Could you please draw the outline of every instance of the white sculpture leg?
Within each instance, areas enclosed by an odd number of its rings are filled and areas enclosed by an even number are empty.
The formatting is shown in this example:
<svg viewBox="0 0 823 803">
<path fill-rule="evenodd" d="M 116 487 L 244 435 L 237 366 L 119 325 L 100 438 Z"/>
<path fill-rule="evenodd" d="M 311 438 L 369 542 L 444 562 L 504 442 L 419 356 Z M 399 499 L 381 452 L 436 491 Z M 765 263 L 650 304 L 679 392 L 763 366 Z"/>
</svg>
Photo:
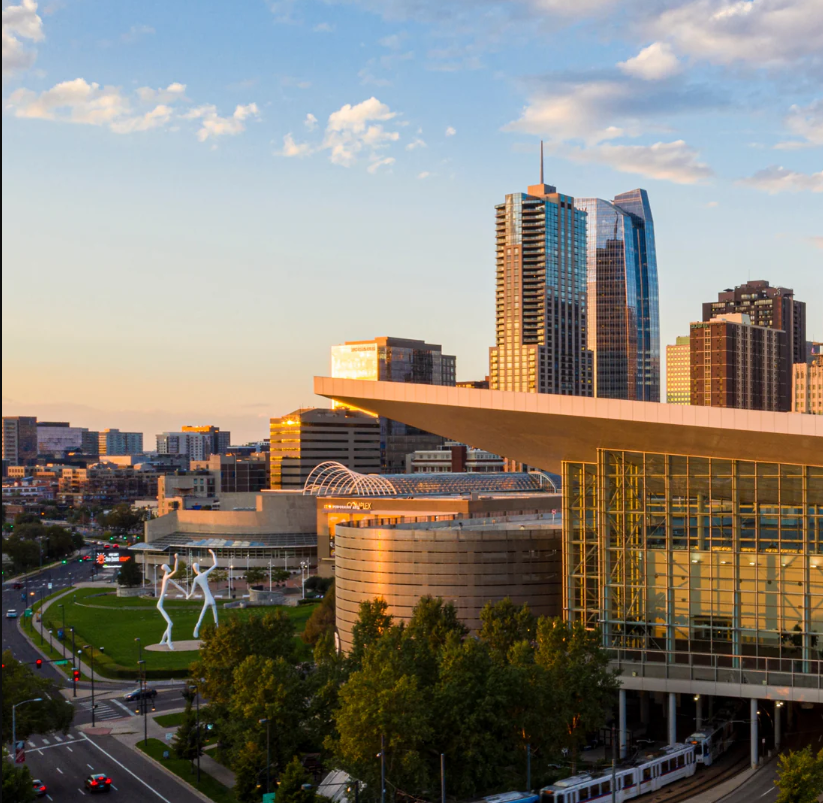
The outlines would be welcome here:
<svg viewBox="0 0 823 803">
<path fill-rule="evenodd" d="M 205 602 L 203 607 L 199 618 L 194 629 L 193 635 L 195 639 L 199 638 L 199 630 L 206 611 L 209 606 L 208 602 Z M 216 613 L 215 618 L 216 620 Z"/>
<path fill-rule="evenodd" d="M 157 605 L 158 609 L 167 623 L 167 627 L 159 643 L 168 645 L 169 650 L 173 651 L 173 646 L 171 638 L 172 630 L 172 620 L 161 605 Z"/>
</svg>

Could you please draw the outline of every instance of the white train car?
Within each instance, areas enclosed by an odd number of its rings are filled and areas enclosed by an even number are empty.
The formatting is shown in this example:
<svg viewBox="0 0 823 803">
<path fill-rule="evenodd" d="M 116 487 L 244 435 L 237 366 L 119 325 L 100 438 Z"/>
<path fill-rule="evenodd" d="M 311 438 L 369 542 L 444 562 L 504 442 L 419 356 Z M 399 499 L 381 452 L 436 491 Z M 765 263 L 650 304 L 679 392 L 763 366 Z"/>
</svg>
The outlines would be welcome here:
<svg viewBox="0 0 823 803">
<path fill-rule="evenodd" d="M 696 769 L 695 750 L 693 744 L 676 744 L 645 755 L 630 765 L 619 766 L 614 773 L 614 800 L 619 803 L 659 789 L 673 782 L 693 775 Z M 611 771 L 600 774 L 580 774 L 560 781 L 541 790 L 539 803 L 589 803 L 596 801 L 607 803 L 612 800 L 612 787 L 613 777 Z"/>
<path fill-rule="evenodd" d="M 731 747 L 735 739 L 734 724 L 729 716 L 728 720 L 710 726 L 692 734 L 686 740 L 686 744 L 692 744 L 695 748 L 696 762 L 709 766 Z"/>
</svg>

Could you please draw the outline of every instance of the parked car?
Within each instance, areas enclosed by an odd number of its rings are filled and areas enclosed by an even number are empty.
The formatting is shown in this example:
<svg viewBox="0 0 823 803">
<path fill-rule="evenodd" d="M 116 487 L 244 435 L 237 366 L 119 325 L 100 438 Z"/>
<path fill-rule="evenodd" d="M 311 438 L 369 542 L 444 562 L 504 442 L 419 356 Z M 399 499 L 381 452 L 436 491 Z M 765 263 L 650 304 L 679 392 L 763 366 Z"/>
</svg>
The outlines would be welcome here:
<svg viewBox="0 0 823 803">
<path fill-rule="evenodd" d="M 153 688 L 146 688 L 142 690 L 138 688 L 125 694 L 123 698 L 127 701 L 136 701 L 142 699 L 154 699 L 157 695 L 157 690 Z"/>
<path fill-rule="evenodd" d="M 90 793 L 99 792 L 109 792 L 111 787 L 111 779 L 105 775 L 100 773 L 87 776 L 85 780 L 85 787 Z"/>
<path fill-rule="evenodd" d="M 6 618 L 13 619 L 17 619 L 18 615 L 17 611 L 13 609 L 9 609 L 6 614 Z"/>
<path fill-rule="evenodd" d="M 32 781 L 34 794 L 38 797 L 44 797 L 47 793 L 47 787 L 40 779 L 35 779 Z"/>
<path fill-rule="evenodd" d="M 18 590 L 23 588 L 23 584 L 19 582 L 14 582 L 12 586 L 13 589 Z"/>
</svg>

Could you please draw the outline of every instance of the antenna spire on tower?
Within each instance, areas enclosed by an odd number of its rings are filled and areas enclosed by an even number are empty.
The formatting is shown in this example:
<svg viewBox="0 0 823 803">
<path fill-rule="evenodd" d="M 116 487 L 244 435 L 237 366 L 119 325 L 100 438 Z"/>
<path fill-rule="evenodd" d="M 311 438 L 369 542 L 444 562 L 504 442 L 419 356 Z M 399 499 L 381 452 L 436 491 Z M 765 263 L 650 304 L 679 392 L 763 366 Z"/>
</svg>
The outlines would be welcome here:
<svg viewBox="0 0 823 803">
<path fill-rule="evenodd" d="M 544 158 L 543 145 L 543 141 L 541 138 L 540 147 L 540 184 L 542 185 L 544 182 Z"/>
</svg>

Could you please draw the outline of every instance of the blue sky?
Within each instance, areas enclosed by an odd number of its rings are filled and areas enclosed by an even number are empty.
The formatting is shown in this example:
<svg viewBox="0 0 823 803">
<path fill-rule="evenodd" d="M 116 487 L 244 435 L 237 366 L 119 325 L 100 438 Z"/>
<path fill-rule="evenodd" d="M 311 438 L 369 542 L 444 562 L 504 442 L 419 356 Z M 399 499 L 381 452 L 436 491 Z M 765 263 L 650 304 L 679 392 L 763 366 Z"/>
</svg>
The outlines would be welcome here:
<svg viewBox="0 0 823 803">
<path fill-rule="evenodd" d="M 569 195 L 605 197 L 640 186 L 649 190 L 657 231 L 663 346 L 682 333 L 718 291 L 755 277 L 793 288 L 808 305 L 809 337 L 823 338 L 823 11 L 821 0 L 510 0 L 391 0 L 387 2 L 106 3 L 93 0 L 22 1 L 3 4 L 3 413 L 157 432 L 187 423 L 218 423 L 242 440 L 265 437 L 269 417 L 315 401 L 310 377 L 328 372 L 330 344 L 387 334 L 428 339 L 457 355 L 459 379 L 485 376 L 493 331 L 493 211 L 495 203 L 537 181 L 539 139 L 546 139 L 546 180 Z"/>
</svg>

